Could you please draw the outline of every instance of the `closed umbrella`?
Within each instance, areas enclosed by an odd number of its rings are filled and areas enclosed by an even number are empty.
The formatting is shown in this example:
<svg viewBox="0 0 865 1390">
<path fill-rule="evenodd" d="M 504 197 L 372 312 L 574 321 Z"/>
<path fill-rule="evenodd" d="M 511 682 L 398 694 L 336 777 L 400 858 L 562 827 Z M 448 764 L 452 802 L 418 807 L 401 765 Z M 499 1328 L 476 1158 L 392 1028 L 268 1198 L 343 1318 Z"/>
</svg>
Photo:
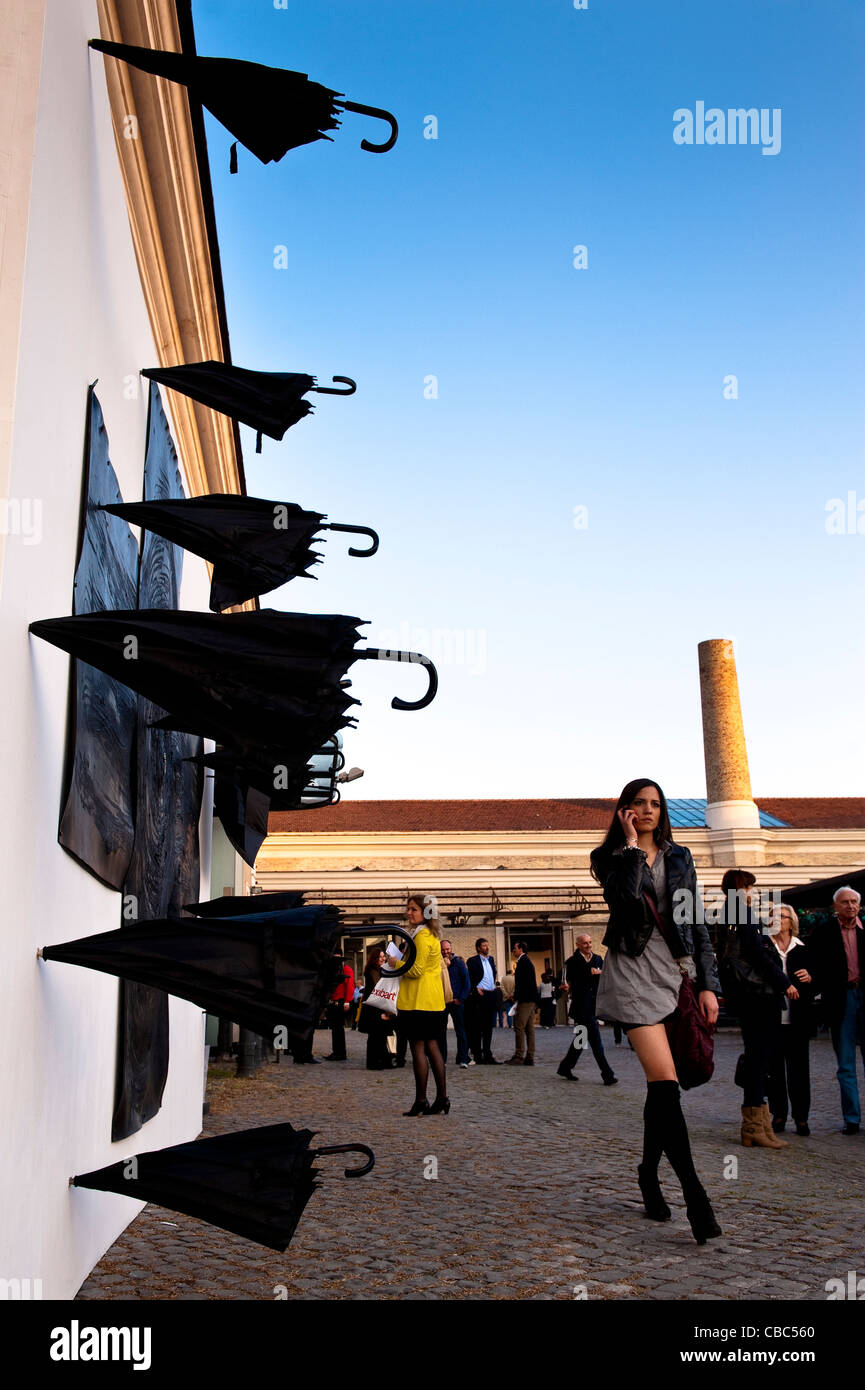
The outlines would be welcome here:
<svg viewBox="0 0 865 1390">
<path fill-rule="evenodd" d="M 392 148 L 399 134 L 396 118 L 384 109 L 348 101 L 341 93 L 310 80 L 306 74 L 241 60 L 182 54 L 93 39 L 89 47 L 147 72 L 183 85 L 246 147 L 264 163 L 280 161 L 288 150 L 322 139 L 332 139 L 328 132 L 339 128 L 338 111 L 344 110 L 384 120 L 391 126 L 388 139 L 378 145 L 362 139 L 361 147 L 368 152 L 386 152 Z M 232 173 L 236 170 L 235 150 L 232 151 Z"/>
<path fill-rule="evenodd" d="M 302 734 L 311 736 L 310 754 L 347 723 L 346 710 L 355 702 L 341 684 L 348 666 L 362 658 L 423 664 L 427 673 L 427 690 L 419 700 L 409 702 L 394 696 L 391 707 L 404 710 L 425 708 L 436 695 L 437 675 L 431 660 L 419 653 L 355 647 L 363 620 L 348 616 L 287 613 L 270 610 L 217 615 L 191 612 L 141 609 L 91 613 L 30 623 L 31 632 L 120 680 L 170 713 L 158 725 L 194 732 L 222 744 L 273 748 L 300 728 L 295 721 L 304 720 Z"/>
<path fill-rule="evenodd" d="M 319 1183 L 315 1181 L 320 1171 L 312 1166 L 317 1157 L 358 1151 L 368 1158 L 363 1166 L 345 1170 L 346 1177 L 360 1177 L 374 1167 L 374 1152 L 364 1144 L 345 1144 L 309 1149 L 315 1132 L 295 1129 L 286 1122 L 207 1138 L 141 1154 L 72 1178 L 69 1186 L 105 1191 L 148 1201 L 207 1222 L 277 1251 L 286 1250 L 306 1205 Z"/>
<path fill-rule="evenodd" d="M 371 528 L 326 522 L 324 514 L 305 510 L 295 504 L 228 494 L 214 494 L 190 499 L 106 505 L 103 509 L 156 533 L 207 560 L 214 566 L 209 607 L 215 612 L 268 592 L 299 576 L 311 577 L 308 570 L 322 559 L 311 547 L 318 532 L 329 531 L 363 534 L 372 538 L 372 547 L 362 550 L 350 548 L 349 555 L 367 557 L 377 553 L 378 537 Z"/>
<path fill-rule="evenodd" d="M 184 905 L 184 911 L 196 917 L 206 918 L 217 917 L 236 917 L 267 912 L 297 908 L 304 904 L 304 892 L 297 890 L 264 892 L 247 895 L 225 895 L 212 900 L 203 901 Z"/>
<path fill-rule="evenodd" d="M 329 905 L 311 905 L 280 911 L 246 913 L 236 918 L 177 918 L 131 923 L 118 929 L 42 948 L 42 959 L 85 967 L 150 986 L 187 1000 L 216 1015 L 226 1017 L 256 1033 L 273 1037 L 275 1028 L 284 1027 L 288 1041 L 303 1043 L 310 1037 L 324 1005 L 341 976 L 334 956 L 342 931 L 340 910 Z"/>
<path fill-rule="evenodd" d="M 163 368 L 143 369 L 142 375 L 255 429 L 257 434 L 256 451 L 260 452 L 262 433 L 280 441 L 288 429 L 311 413 L 314 406 L 303 398 L 308 393 L 345 396 L 354 394 L 357 389 L 352 377 L 334 376 L 333 381 L 345 383 L 347 390 L 318 386 L 315 377 L 304 373 L 255 371 L 211 360 L 202 362 Z"/>
</svg>

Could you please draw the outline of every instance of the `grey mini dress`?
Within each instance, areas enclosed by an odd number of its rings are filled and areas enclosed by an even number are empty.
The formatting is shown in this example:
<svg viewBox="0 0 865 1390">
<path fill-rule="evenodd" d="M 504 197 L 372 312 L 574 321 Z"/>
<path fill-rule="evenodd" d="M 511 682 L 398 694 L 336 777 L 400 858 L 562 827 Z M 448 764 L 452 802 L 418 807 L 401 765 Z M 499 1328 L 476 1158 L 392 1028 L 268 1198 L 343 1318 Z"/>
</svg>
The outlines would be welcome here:
<svg viewBox="0 0 865 1390">
<path fill-rule="evenodd" d="M 684 969 L 694 980 L 697 972 L 692 957 L 686 956 L 677 961 L 673 956 L 663 936 L 655 925 L 643 952 L 637 957 L 631 957 L 623 951 L 608 949 L 605 956 L 598 989 L 596 1015 L 605 1021 L 616 1022 L 628 1027 L 660 1023 L 676 1009 Z M 671 908 L 666 876 L 665 857 L 669 842 L 660 845 L 653 864 L 645 867 L 654 887 L 660 916 L 667 922 L 671 920 Z M 635 851 L 622 848 L 613 853 L 631 853 Z"/>
</svg>

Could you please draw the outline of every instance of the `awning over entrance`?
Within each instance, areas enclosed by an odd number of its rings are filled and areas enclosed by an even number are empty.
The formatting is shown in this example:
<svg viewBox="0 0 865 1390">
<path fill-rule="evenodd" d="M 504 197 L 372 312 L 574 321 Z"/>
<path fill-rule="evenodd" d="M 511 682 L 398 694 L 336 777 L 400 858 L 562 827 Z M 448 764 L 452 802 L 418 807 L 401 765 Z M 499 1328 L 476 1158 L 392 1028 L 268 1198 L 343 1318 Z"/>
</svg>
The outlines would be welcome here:
<svg viewBox="0 0 865 1390">
<path fill-rule="evenodd" d="M 574 919 L 604 910 L 600 888 L 572 886 L 458 887 L 440 888 L 424 883 L 424 891 L 434 893 L 438 900 L 442 921 L 452 929 L 467 925 L 471 921 L 542 924 L 548 920 Z M 407 896 L 416 889 L 410 884 L 404 887 L 368 887 L 359 885 L 348 887 L 325 886 L 314 888 L 304 885 L 305 900 L 309 904 L 326 902 L 339 907 L 348 925 L 383 925 L 404 920 Z"/>
</svg>

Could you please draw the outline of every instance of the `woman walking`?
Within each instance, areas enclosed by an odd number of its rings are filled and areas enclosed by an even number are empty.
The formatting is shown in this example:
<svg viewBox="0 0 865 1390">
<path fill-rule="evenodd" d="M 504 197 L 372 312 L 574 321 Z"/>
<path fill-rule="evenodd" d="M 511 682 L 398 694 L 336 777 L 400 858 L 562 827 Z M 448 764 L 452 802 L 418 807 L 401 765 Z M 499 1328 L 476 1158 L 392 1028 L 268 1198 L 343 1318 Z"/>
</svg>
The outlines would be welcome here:
<svg viewBox="0 0 865 1390">
<path fill-rule="evenodd" d="M 809 1049 L 812 1030 L 811 1005 L 814 991 L 808 948 L 800 939 L 798 917 L 792 906 L 783 903 L 777 912 L 773 911 L 768 931 L 770 942 L 788 979 L 797 991 L 798 997 L 787 991 L 787 998 L 776 1035 L 767 1078 L 767 1095 L 772 1118 L 772 1129 L 775 1134 L 784 1132 L 789 1106 L 798 1136 L 809 1136 L 810 1084 Z"/>
<path fill-rule="evenodd" d="M 785 995 L 798 998 L 798 991 L 791 984 L 763 934 L 761 921 L 752 909 L 752 890 L 756 882 L 755 875 L 743 870 L 727 870 L 720 884 L 725 895 L 723 918 L 718 928 L 718 956 L 725 1000 L 729 1000 L 739 1020 L 743 1044 L 742 1078 L 744 1091 L 742 1111 L 741 1140 L 743 1146 L 779 1149 L 788 1145 L 773 1132 L 769 1108 L 766 1100 L 769 1068 L 781 1025 L 782 1003 Z"/>
<path fill-rule="evenodd" d="M 709 1200 L 694 1167 L 674 1063 L 664 1023 L 676 1011 L 683 972 L 696 979 L 700 1007 L 709 1024 L 717 1020 L 719 986 L 711 944 L 705 927 L 696 921 L 697 881 L 691 852 L 673 842 L 666 800 L 658 784 L 642 777 L 629 782 L 622 791 L 604 842 L 591 853 L 592 874 L 601 885 L 611 915 L 603 943 L 608 948 L 599 982 L 596 1010 L 598 1017 L 621 1023 L 647 1077 L 647 1091 L 644 1112 L 643 1158 L 638 1167 L 638 1179 L 647 1217 L 663 1222 L 672 1216 L 657 1181 L 660 1157 L 665 1152 L 680 1182 L 692 1231 L 698 1245 L 722 1234 Z M 673 914 L 672 901 L 681 902 L 683 889 L 685 911 Z"/>
<path fill-rule="evenodd" d="M 360 1027 L 367 1034 L 366 1061 L 366 1068 L 371 1070 L 390 1069 L 393 1064 L 387 1046 L 387 1038 L 393 1027 L 392 1016 L 387 1015 L 380 1009 L 372 1007 L 364 1008 L 362 1003 Z M 369 948 L 364 973 L 363 1001 L 367 1000 L 381 978 L 382 970 L 386 963 L 385 949 L 379 944 Z"/>
<path fill-rule="evenodd" d="M 416 1116 L 450 1112 L 450 1102 L 447 1096 L 446 1069 L 439 1042 L 445 1019 L 445 1000 L 442 976 L 441 930 L 436 899 L 431 895 L 411 895 L 408 900 L 407 918 L 417 952 L 415 962 L 401 977 L 397 1006 L 398 1016 L 411 1049 L 416 1092 L 415 1102 L 406 1115 Z M 436 1097 L 431 1107 L 426 1095 L 430 1065 L 433 1071 L 436 1088 Z"/>
</svg>

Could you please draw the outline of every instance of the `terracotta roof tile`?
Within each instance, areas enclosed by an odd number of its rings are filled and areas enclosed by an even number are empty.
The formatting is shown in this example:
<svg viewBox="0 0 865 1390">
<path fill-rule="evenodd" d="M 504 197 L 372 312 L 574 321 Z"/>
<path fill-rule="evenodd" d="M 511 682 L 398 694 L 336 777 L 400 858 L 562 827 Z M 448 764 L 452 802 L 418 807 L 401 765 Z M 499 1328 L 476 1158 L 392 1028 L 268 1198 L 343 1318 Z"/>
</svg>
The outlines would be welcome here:
<svg viewBox="0 0 865 1390">
<path fill-rule="evenodd" d="M 499 831 L 503 832 L 536 831 L 605 830 L 615 807 L 615 799 L 515 799 L 501 800 L 464 799 L 458 800 L 383 800 L 349 801 L 311 812 L 281 812 L 270 814 L 269 833 L 334 833 Z M 757 798 L 759 807 L 795 828 L 812 829 L 865 828 L 865 798 Z"/>
</svg>

